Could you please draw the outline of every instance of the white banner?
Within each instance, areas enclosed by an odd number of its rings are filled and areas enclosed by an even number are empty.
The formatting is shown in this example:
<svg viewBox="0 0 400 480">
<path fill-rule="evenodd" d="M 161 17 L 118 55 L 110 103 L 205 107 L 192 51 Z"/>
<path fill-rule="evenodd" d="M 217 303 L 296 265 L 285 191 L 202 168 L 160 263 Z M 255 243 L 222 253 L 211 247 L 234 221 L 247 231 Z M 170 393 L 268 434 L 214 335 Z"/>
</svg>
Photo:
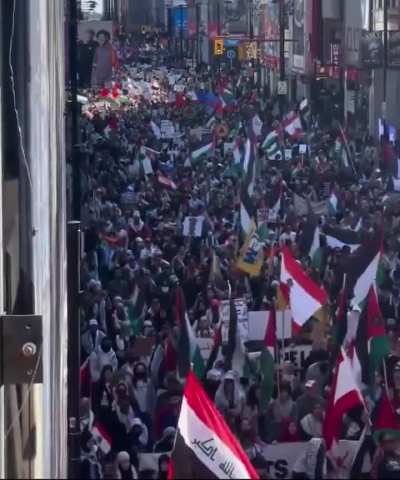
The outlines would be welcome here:
<svg viewBox="0 0 400 480">
<path fill-rule="evenodd" d="M 264 340 L 270 313 L 269 311 L 257 311 L 255 312 L 249 312 L 248 318 L 249 340 Z M 290 310 L 286 310 L 285 312 L 276 311 L 277 329 L 277 340 L 288 339 L 292 337 L 292 319 Z"/>
<path fill-rule="evenodd" d="M 267 463 L 268 467 L 268 478 L 283 480 L 292 478 L 293 468 L 301 470 L 301 467 L 305 467 L 307 462 L 308 442 L 298 442 L 294 443 L 282 443 L 265 445 L 261 448 L 261 452 Z M 335 474 L 330 478 L 340 478 L 344 479 L 349 478 L 352 464 L 359 447 L 359 441 L 340 440 L 338 452 L 336 459 L 336 469 Z M 152 470 L 158 474 L 158 467 L 160 454 L 138 454 L 139 466 L 139 473 L 144 470 Z M 371 467 L 370 460 L 366 455 L 361 473 L 369 473 Z M 300 471 L 299 473 L 305 473 Z"/>
<path fill-rule="evenodd" d="M 268 478 L 273 479 L 288 479 L 292 478 L 293 468 L 297 461 L 296 469 L 305 464 L 306 458 L 308 442 L 299 442 L 297 443 L 283 443 L 271 445 L 266 445 L 263 449 L 263 455 L 268 464 Z M 350 478 L 350 472 L 354 458 L 357 453 L 359 446 L 359 441 L 340 440 L 337 458 L 336 472 L 333 478 L 341 478 L 343 479 Z M 370 467 L 368 459 L 364 460 L 363 472 L 367 473 Z"/>
</svg>

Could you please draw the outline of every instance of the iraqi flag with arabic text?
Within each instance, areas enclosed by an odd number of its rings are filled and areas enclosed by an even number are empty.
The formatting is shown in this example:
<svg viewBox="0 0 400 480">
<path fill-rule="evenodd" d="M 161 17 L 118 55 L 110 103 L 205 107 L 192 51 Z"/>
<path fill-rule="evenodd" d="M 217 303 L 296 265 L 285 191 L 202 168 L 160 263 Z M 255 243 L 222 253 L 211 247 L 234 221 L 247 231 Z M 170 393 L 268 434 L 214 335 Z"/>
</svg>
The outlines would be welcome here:
<svg viewBox="0 0 400 480">
<path fill-rule="evenodd" d="M 259 479 L 257 473 L 237 440 L 230 430 L 222 416 L 217 410 L 204 391 L 200 383 L 191 371 L 187 378 L 180 414 L 176 439 L 168 475 L 170 479 L 181 479 L 185 478 L 198 479 Z"/>
</svg>

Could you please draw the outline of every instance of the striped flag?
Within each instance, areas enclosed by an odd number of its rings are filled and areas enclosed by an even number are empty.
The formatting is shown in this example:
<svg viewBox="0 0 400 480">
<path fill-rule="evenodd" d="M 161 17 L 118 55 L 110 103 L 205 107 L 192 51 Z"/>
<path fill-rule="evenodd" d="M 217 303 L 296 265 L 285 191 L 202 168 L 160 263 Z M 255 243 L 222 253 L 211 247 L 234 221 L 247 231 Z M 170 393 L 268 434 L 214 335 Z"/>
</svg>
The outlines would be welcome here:
<svg viewBox="0 0 400 480">
<path fill-rule="evenodd" d="M 336 215 L 338 208 L 338 198 L 334 190 L 332 190 L 328 202 L 328 208 L 329 214 L 333 216 Z"/>
<path fill-rule="evenodd" d="M 351 361 L 343 349 L 339 353 L 337 361 L 331 392 L 323 427 L 323 435 L 326 443 L 327 451 L 334 455 L 338 442 L 341 437 L 341 433 L 343 425 L 343 419 L 346 413 L 356 407 L 360 407 L 364 406 L 363 398 L 355 380 L 353 373 Z"/>
<path fill-rule="evenodd" d="M 363 382 L 367 385 L 372 385 L 376 369 L 381 365 L 383 360 L 390 352 L 390 344 L 385 329 L 385 325 L 382 313 L 380 309 L 378 298 L 374 287 L 372 286 L 369 292 L 367 301 L 364 307 L 358 323 L 358 327 L 356 339 L 356 349 L 361 368 L 361 377 Z"/>
<path fill-rule="evenodd" d="M 175 315 L 180 328 L 180 332 L 178 350 L 178 367 L 180 378 L 186 378 L 193 365 L 193 371 L 197 376 L 198 378 L 202 378 L 204 371 L 204 363 L 201 355 L 199 346 L 188 317 L 186 310 L 185 300 L 182 288 L 178 288 L 176 293 L 175 304 Z"/>
<path fill-rule="evenodd" d="M 282 152 L 280 147 L 279 136 L 278 132 L 276 130 L 272 130 L 266 137 L 261 147 L 266 153 L 267 157 L 271 160 L 275 160 L 278 155 L 281 156 Z"/>
<path fill-rule="evenodd" d="M 272 186 L 272 189 L 268 197 L 269 221 L 273 222 L 276 221 L 280 212 L 282 203 L 282 196 L 283 188 L 282 181 L 278 181 L 275 185 Z"/>
<path fill-rule="evenodd" d="M 203 156 L 207 156 L 213 152 L 214 148 L 214 144 L 215 143 L 211 142 L 199 148 L 192 152 L 191 157 L 192 161 L 196 161 L 202 157 Z"/>
<path fill-rule="evenodd" d="M 304 271 L 301 265 L 296 261 L 288 247 L 284 247 L 282 251 L 281 282 L 289 286 L 289 297 L 293 320 L 296 326 L 300 329 L 327 301 L 327 294 L 325 290 L 314 282 Z"/>
<path fill-rule="evenodd" d="M 258 475 L 236 438 L 231 432 L 224 419 L 210 400 L 193 373 L 189 373 L 184 392 L 178 424 L 177 433 L 169 470 L 169 478 L 180 479 L 190 478 L 195 479 L 259 479 Z"/>
<path fill-rule="evenodd" d="M 317 257 L 320 252 L 320 230 L 318 224 L 317 217 L 310 213 L 301 233 L 299 240 L 299 246 L 302 252 L 303 253 L 311 258 L 313 264 L 318 266 L 319 262 L 318 263 Z"/>
<path fill-rule="evenodd" d="M 301 139 L 304 135 L 304 131 L 302 125 L 299 115 L 294 112 L 291 112 L 283 123 L 284 129 L 287 134 L 293 139 L 297 140 Z"/>
<path fill-rule="evenodd" d="M 177 190 L 177 186 L 174 181 L 164 175 L 160 172 L 158 172 L 157 175 L 158 182 L 162 185 L 166 187 L 170 188 L 174 190 Z"/>
<path fill-rule="evenodd" d="M 104 455 L 106 455 L 111 451 L 112 445 L 112 440 L 110 435 L 104 426 L 98 420 L 94 425 L 91 432 L 94 439 L 96 443 Z"/>
<path fill-rule="evenodd" d="M 244 174 L 241 191 L 241 199 L 240 216 L 242 229 L 246 235 L 250 234 L 256 209 L 252 197 L 254 191 L 256 168 L 254 145 L 252 141 L 248 139 L 245 145 L 245 150 L 243 166 Z"/>
<path fill-rule="evenodd" d="M 362 242 L 360 232 L 348 229 L 344 229 L 339 227 L 333 227 L 329 225 L 325 227 L 323 232 L 325 236 L 327 246 L 334 249 L 338 248 L 342 249 L 343 247 L 348 246 L 351 251 L 355 251 L 359 247 Z"/>
<path fill-rule="evenodd" d="M 360 305 L 366 299 L 371 287 L 375 283 L 377 276 L 378 268 L 382 254 L 382 236 L 378 235 L 373 238 L 367 239 L 358 249 L 353 252 L 346 262 L 346 290 L 353 294 L 352 305 Z"/>
</svg>

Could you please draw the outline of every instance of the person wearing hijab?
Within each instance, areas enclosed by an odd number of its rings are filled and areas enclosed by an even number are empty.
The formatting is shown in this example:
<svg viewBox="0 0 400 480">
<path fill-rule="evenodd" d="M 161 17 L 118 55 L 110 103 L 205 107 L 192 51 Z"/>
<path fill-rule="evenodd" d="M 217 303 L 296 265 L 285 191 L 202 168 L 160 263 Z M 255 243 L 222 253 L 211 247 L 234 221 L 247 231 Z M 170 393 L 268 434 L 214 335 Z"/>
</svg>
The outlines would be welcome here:
<svg viewBox="0 0 400 480">
<path fill-rule="evenodd" d="M 119 478 L 123 480 L 134 480 L 138 479 L 138 475 L 136 470 L 134 466 L 132 465 L 129 453 L 125 451 L 120 451 L 117 456 L 117 464 L 118 468 Z"/>
<path fill-rule="evenodd" d="M 104 367 L 108 365 L 112 367 L 113 372 L 117 371 L 118 365 L 118 360 L 115 352 L 112 348 L 112 344 L 111 340 L 106 336 L 101 342 L 100 346 L 90 355 L 89 360 L 91 378 L 93 383 L 99 381 L 102 372 Z"/>
<path fill-rule="evenodd" d="M 245 403 L 245 397 L 237 380 L 233 371 L 229 371 L 225 375 L 215 395 L 215 405 L 229 423 L 229 425 L 233 427 L 239 419 L 241 414 L 242 414 Z"/>
</svg>

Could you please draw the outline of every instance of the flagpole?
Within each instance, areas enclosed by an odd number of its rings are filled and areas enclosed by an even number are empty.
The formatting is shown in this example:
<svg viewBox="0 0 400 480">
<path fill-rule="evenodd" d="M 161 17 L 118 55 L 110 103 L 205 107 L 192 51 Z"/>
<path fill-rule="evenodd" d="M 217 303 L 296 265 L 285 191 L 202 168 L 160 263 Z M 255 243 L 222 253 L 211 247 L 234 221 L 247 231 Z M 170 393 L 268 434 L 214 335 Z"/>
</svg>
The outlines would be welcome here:
<svg viewBox="0 0 400 480">
<path fill-rule="evenodd" d="M 384 381 L 386 393 L 388 396 L 388 398 L 390 398 L 389 394 L 389 390 L 388 377 L 386 363 L 384 358 L 382 359 L 383 369 Z"/>
</svg>

